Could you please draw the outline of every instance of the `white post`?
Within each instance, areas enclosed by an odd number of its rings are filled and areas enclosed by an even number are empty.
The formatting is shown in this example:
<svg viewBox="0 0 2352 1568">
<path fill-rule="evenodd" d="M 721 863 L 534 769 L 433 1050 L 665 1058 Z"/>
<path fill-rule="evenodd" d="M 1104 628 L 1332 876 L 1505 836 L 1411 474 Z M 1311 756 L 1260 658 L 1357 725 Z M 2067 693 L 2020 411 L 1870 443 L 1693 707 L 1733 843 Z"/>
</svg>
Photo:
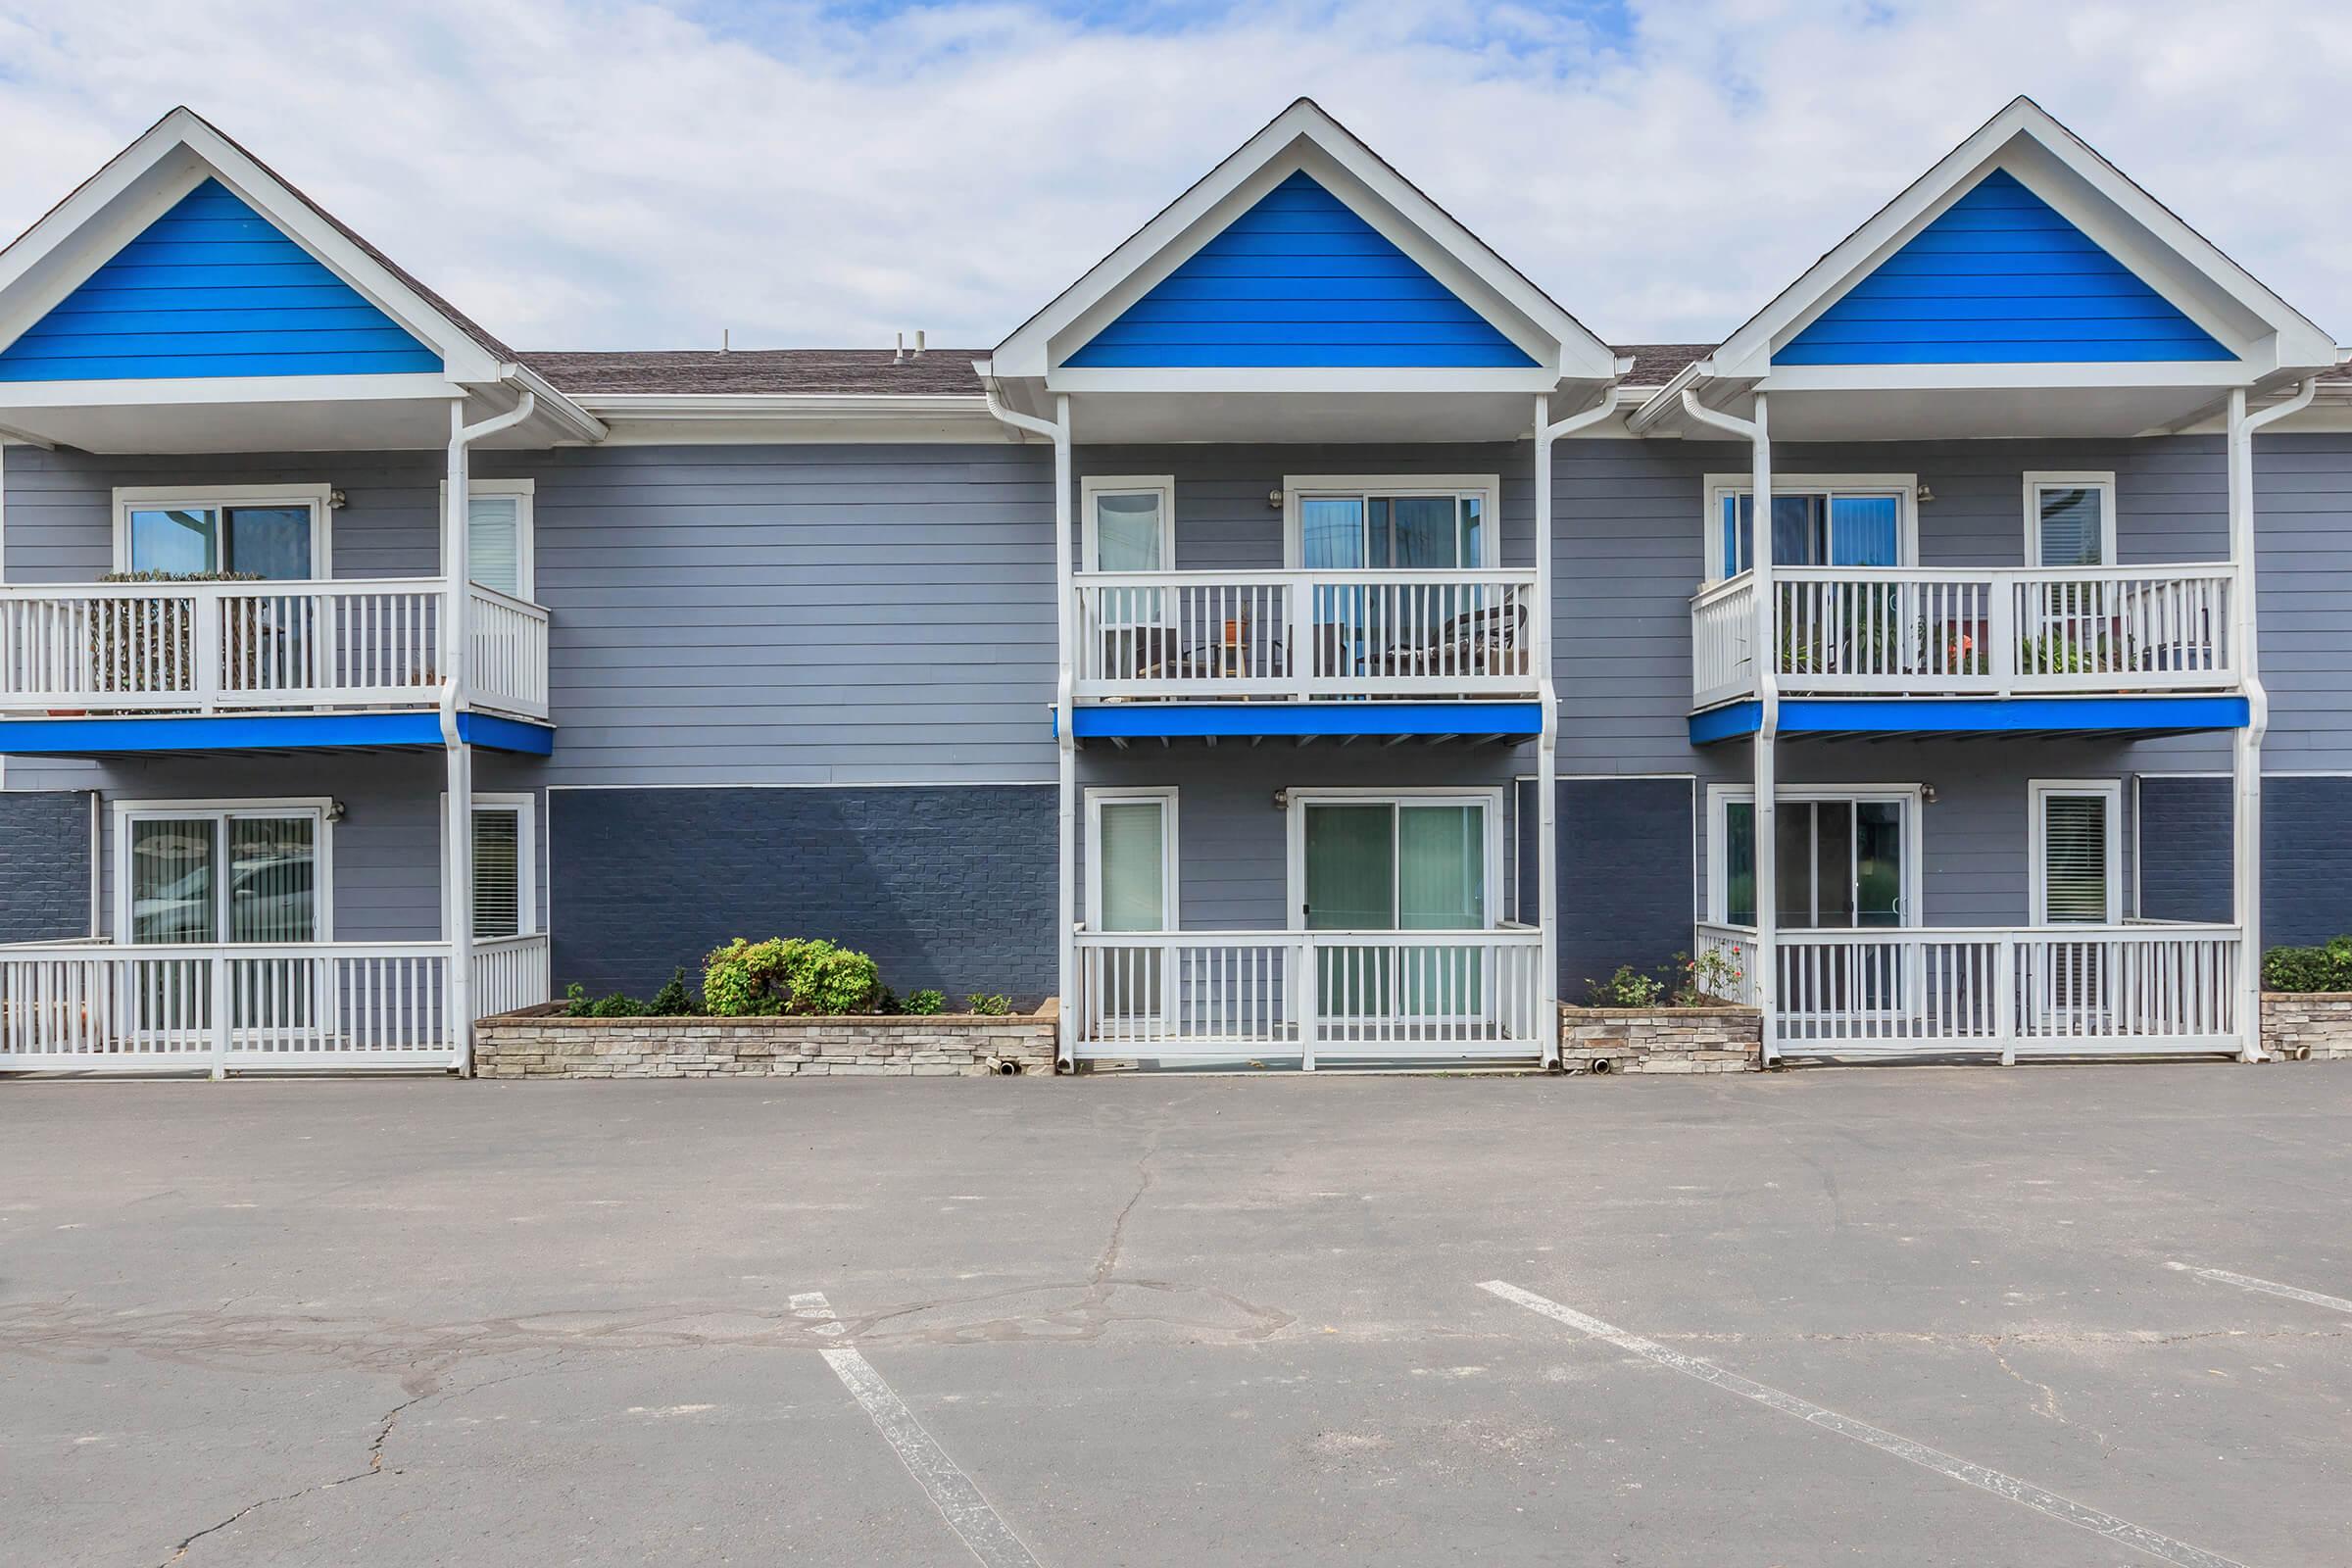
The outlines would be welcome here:
<svg viewBox="0 0 2352 1568">
<path fill-rule="evenodd" d="M 1067 394 L 1056 394 L 1054 427 L 1054 541 L 1058 676 L 1057 685 L 1057 880 L 1056 979 L 1058 1004 L 1056 1059 L 1064 1071 L 1075 1068 L 1076 900 L 1074 886 L 1077 823 L 1073 684 L 1075 646 L 1071 537 L 1073 522 L 1072 402 Z"/>
<path fill-rule="evenodd" d="M 1551 651 L 1552 443 L 1548 396 L 1539 395 L 1535 401 L 1534 452 L 1536 598 L 1533 645 L 1541 701 L 1538 789 L 1539 845 L 1537 916 L 1541 935 L 1540 1026 L 1544 1033 L 1542 1059 L 1546 1069 L 1559 1066 L 1561 1046 L 1557 946 L 1556 753 L 1557 723 L 1552 684 L 1553 659 Z"/>
<path fill-rule="evenodd" d="M 448 1010 L 447 1031 L 456 1071 L 468 1075 L 471 1067 L 472 1008 L 470 964 L 472 924 L 470 849 L 471 748 L 456 730 L 456 711 L 467 706 L 467 612 L 469 609 L 469 442 L 465 426 L 463 401 L 452 401 L 446 482 L 443 562 L 446 583 L 441 641 L 447 768 L 445 803 L 444 929 L 450 946 L 444 992 Z"/>
<path fill-rule="evenodd" d="M 1768 1065 L 1778 1056 L 1777 805 L 1778 649 L 1776 594 L 1773 581 L 1772 464 L 1766 393 L 1758 389 L 1753 395 L 1751 461 L 1754 641 L 1760 710 L 1759 725 L 1753 741 L 1757 957 L 1757 1002 L 1762 1014 L 1762 1059 Z"/>
</svg>

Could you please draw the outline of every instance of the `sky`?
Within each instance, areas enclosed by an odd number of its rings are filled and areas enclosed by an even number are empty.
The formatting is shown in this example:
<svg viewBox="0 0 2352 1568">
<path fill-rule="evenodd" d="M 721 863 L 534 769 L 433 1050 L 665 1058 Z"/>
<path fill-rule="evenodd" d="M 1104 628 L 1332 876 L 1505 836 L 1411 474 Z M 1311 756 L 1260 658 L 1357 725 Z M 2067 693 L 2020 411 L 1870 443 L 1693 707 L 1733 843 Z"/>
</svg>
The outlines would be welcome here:
<svg viewBox="0 0 2352 1568">
<path fill-rule="evenodd" d="M 1984 0 L 1975 4 L 1711 0 L 1453 4 L 1425 0 L 1222 4 L 1207 0 L 792 4 L 520 0 L 0 0 L 0 230 L 16 234 L 176 103 L 193 107 L 491 330 L 522 349 L 744 347 L 879 346 L 920 327 L 935 346 L 990 347 L 1300 94 L 1316 100 L 1607 340 L 1709 343 L 1725 334 L 2017 93 L 2030 95 L 2342 342 L 2352 335 L 2351 8 L 2341 0 Z"/>
</svg>

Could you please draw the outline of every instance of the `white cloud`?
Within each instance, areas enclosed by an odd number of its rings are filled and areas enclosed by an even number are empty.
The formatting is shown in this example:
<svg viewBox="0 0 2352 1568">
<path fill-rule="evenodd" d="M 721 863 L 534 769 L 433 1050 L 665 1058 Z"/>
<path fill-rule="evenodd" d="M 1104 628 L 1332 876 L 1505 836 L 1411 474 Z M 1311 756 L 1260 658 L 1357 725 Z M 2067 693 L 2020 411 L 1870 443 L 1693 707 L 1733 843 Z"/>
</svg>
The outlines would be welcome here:
<svg viewBox="0 0 2352 1568">
<path fill-rule="evenodd" d="M 808 7 L 686 11 L 586 0 L 433 0 L 411 6 L 320 0 L 0 1 L 0 227 L 23 227 L 172 104 L 185 100 L 508 340 L 529 347 L 714 346 L 723 325 L 739 344 L 882 344 L 896 328 L 927 327 L 936 343 L 991 344 L 1291 100 L 1311 94 L 1596 329 L 1616 341 L 1712 339 L 1734 325 L 2016 92 L 2031 93 L 2265 280 L 2338 333 L 2351 332 L 2345 120 L 2333 111 L 2352 59 L 2352 10 L 2327 0 L 2216 10 L 2187 0 L 1992 0 L 1966 7 L 1718 0 L 1635 6 L 1629 37 L 1524 5 L 1365 0 L 1250 6 L 1193 19 L 1157 10 L 1149 28 L 1089 26 L 1023 4 L 945 3 L 857 22 Z"/>
</svg>

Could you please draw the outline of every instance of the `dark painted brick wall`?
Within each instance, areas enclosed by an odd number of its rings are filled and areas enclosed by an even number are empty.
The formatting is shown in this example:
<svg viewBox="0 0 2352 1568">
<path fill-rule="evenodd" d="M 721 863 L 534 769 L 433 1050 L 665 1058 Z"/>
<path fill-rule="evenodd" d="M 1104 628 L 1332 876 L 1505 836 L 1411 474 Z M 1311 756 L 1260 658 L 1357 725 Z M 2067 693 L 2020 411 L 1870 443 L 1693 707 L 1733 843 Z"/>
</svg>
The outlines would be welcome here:
<svg viewBox="0 0 2352 1568">
<path fill-rule="evenodd" d="M 37 941 L 88 935 L 90 900 L 89 794 L 82 791 L 0 792 L 0 942 Z"/>
<path fill-rule="evenodd" d="M 1054 990 L 1056 849 L 1054 792 L 1051 785 L 975 787 L 555 790 L 550 793 L 551 926 L 555 987 L 578 980 L 596 994 L 617 988 L 647 995 L 682 963 L 698 985 L 703 956 L 732 937 L 821 936 L 873 955 L 886 984 L 902 996 L 930 986 L 958 1005 L 970 991 L 1000 992 L 1030 1007 Z"/>
<path fill-rule="evenodd" d="M 2263 940 L 2265 947 L 2316 945 L 2352 928 L 2352 777 L 2265 777 L 2263 795 Z M 2148 917 L 2223 921 L 2230 918 L 2230 782 L 2218 778 L 2144 778 L 2139 783 L 2140 912 Z"/>
<path fill-rule="evenodd" d="M 1689 779 L 1580 779 L 1557 783 L 1559 908 L 1559 997 L 1568 1002 L 1583 1002 L 1593 979 L 1604 978 L 1624 963 L 1654 972 L 1691 946 L 1694 886 L 1693 785 Z M 1518 863 L 1522 919 L 1533 923 L 1539 899 L 1537 785 L 1522 780 L 1518 800 Z"/>
</svg>

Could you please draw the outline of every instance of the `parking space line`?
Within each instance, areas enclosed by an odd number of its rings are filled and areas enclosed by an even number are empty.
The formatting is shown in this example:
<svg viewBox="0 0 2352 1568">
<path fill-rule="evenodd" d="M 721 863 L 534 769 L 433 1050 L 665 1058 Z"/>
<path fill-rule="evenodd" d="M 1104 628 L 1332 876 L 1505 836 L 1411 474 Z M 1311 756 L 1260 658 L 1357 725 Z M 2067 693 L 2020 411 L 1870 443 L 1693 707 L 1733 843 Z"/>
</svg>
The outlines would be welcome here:
<svg viewBox="0 0 2352 1568">
<path fill-rule="evenodd" d="M 820 1354 L 863 1409 L 962 1543 L 986 1568 L 1040 1568 L 1037 1559 L 878 1373 L 854 1347 L 843 1345 L 821 1349 Z M 796 1316 L 813 1323 L 818 1333 L 839 1337 L 844 1331 L 823 1293 L 800 1293 L 789 1298 Z"/>
<path fill-rule="evenodd" d="M 2352 1314 L 2352 1299 L 2330 1296 L 2226 1270 L 2200 1267 L 2177 1261 L 2167 1261 L 2166 1268 L 2192 1273 L 2197 1278 L 2230 1285 L 2244 1290 L 2276 1296 Z"/>
<path fill-rule="evenodd" d="M 1965 1484 L 2035 1509 L 2061 1521 L 2182 1568 L 2245 1568 L 2242 1564 L 2079 1503 L 2008 1474 L 1978 1465 L 1730 1372 L 1704 1360 L 1685 1354 L 1503 1281 L 1494 1280 L 1478 1285 L 1486 1292 L 1673 1370 Z"/>
</svg>

